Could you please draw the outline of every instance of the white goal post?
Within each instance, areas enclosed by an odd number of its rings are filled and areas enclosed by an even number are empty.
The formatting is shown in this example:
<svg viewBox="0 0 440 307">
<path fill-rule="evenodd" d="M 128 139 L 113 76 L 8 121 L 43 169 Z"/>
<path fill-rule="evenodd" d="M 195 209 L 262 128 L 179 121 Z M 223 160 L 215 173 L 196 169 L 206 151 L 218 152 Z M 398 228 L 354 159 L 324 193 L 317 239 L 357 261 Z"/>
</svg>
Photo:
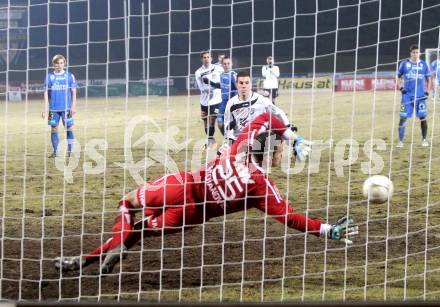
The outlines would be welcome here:
<svg viewBox="0 0 440 307">
<path fill-rule="evenodd" d="M 431 67 L 431 63 L 435 60 L 439 58 L 440 54 L 440 49 L 438 48 L 428 48 L 426 49 L 425 50 L 425 55 L 426 63 L 427 63 L 429 67 Z"/>
</svg>

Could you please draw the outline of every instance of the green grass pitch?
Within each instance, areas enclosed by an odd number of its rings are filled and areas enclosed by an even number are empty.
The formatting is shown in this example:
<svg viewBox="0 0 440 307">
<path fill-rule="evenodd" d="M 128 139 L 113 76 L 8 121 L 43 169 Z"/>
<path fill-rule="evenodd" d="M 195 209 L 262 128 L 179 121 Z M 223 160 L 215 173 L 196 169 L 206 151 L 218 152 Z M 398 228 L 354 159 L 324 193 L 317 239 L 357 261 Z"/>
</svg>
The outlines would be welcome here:
<svg viewBox="0 0 440 307">
<path fill-rule="evenodd" d="M 349 249 L 337 242 L 330 242 L 290 230 L 255 210 L 212 220 L 205 225 L 164 237 L 147 237 L 131 250 L 127 258 L 115 270 L 114 275 L 102 277 L 96 274 L 98 266 L 93 264 L 80 272 L 58 273 L 50 261 L 61 254 L 76 255 L 87 252 L 109 237 L 118 200 L 127 192 L 137 185 L 130 173 L 117 163 L 124 163 L 124 135 L 127 124 L 137 116 L 146 116 L 154 121 L 137 125 L 131 139 L 131 145 L 148 131 L 170 131 L 177 127 L 176 143 L 189 142 L 183 150 L 170 153 L 180 170 L 191 169 L 191 159 L 203 134 L 198 97 L 140 97 L 79 100 L 74 132 L 81 150 L 77 167 L 72 170 L 73 182 L 68 182 L 53 160 L 47 158 L 51 151 L 49 127 L 40 115 L 42 104 L 37 101 L 1 104 L 0 143 L 1 242 L 0 291 L 1 299 L 87 299 L 108 298 L 158 300 L 249 301 L 369 299 L 439 299 L 440 268 L 440 146 L 438 140 L 440 133 L 438 104 L 429 103 L 428 133 L 432 148 L 421 148 L 420 122 L 409 120 L 404 149 L 395 149 L 400 97 L 391 92 L 328 93 L 281 95 L 276 102 L 300 129 L 299 133 L 308 139 L 326 141 L 333 139 L 332 148 L 323 149 L 319 162 L 311 173 L 308 163 L 301 172 L 289 175 L 281 168 L 272 169 L 272 176 L 283 194 L 298 211 L 332 222 L 348 210 L 360 227 L 360 234 Z M 381 174 L 390 175 L 395 187 L 395 194 L 390 204 L 367 205 L 361 191 L 363 181 L 368 177 L 363 170 L 369 159 L 369 150 L 364 151 L 364 143 L 373 138 L 385 140 L 385 149 L 374 149 L 384 162 Z M 93 139 L 105 139 L 108 149 L 96 151 L 105 158 L 105 169 L 96 174 L 84 173 L 84 162 L 95 168 L 97 163 L 84 152 Z M 337 147 L 350 138 L 359 147 L 358 157 L 349 166 L 341 166 L 336 153 Z M 155 153 L 154 141 L 132 147 L 133 161 L 137 162 Z M 164 164 L 156 163 L 139 173 L 147 181 L 164 174 Z M 60 126 L 60 140 L 65 139 L 64 129 Z M 343 156 L 348 157 L 348 146 Z M 219 144 L 222 137 L 216 134 Z"/>
</svg>

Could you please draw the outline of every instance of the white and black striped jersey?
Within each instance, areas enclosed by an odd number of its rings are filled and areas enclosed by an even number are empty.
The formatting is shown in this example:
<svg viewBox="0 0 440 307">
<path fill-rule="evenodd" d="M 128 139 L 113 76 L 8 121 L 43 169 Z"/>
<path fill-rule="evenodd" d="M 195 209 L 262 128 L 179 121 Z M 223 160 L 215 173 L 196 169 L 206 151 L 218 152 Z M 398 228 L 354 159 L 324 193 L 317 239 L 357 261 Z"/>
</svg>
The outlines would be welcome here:
<svg viewBox="0 0 440 307">
<path fill-rule="evenodd" d="M 211 81 L 215 83 L 220 83 L 220 75 L 223 71 L 223 69 L 217 65 L 211 64 L 207 67 L 203 66 L 196 70 L 195 75 L 196 82 L 199 88 L 201 93 L 200 98 L 200 103 L 202 106 L 215 105 L 221 103 L 222 99 L 221 94 L 221 89 L 214 88 L 209 85 L 204 83 L 203 80 L 204 77 L 208 78 Z"/>
<path fill-rule="evenodd" d="M 236 140 L 238 136 L 250 122 L 251 122 L 258 116 L 264 113 L 269 113 L 278 117 L 287 127 L 289 124 L 289 120 L 284 112 L 276 106 L 268 99 L 257 93 L 251 91 L 250 99 L 245 101 L 241 100 L 238 95 L 230 99 L 227 103 L 224 114 L 225 136 L 228 139 Z"/>
</svg>

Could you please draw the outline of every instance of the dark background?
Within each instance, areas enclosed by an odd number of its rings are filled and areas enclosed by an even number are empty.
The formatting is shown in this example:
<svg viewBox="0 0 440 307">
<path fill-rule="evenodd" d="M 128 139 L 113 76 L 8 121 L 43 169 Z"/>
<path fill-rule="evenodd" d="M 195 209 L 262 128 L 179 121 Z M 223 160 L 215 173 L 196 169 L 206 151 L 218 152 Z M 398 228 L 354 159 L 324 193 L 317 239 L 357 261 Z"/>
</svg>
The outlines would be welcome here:
<svg viewBox="0 0 440 307">
<path fill-rule="evenodd" d="M 257 0 L 253 1 L 225 0 L 129 0 L 125 14 L 123 0 L 62 1 L 58 0 L 0 0 L 0 77 L 9 81 L 43 80 L 53 56 L 59 52 L 67 56 L 70 70 L 80 79 L 125 79 L 127 70 L 130 80 L 141 80 L 145 77 L 151 79 L 172 76 L 179 85 L 200 66 L 199 54 L 202 50 L 212 49 L 215 59 L 219 52 L 225 52 L 233 57 L 235 70 L 252 68 L 255 77 L 259 74 L 266 57 L 273 54 L 283 74 L 335 73 L 346 72 L 394 71 L 398 61 L 408 56 L 408 46 L 414 43 L 419 44 L 422 52 L 425 48 L 439 48 L 440 0 L 384 0 L 380 1 L 340 0 Z M 125 28 L 127 13 L 129 27 Z M 145 22 L 142 30 L 142 18 Z"/>
</svg>

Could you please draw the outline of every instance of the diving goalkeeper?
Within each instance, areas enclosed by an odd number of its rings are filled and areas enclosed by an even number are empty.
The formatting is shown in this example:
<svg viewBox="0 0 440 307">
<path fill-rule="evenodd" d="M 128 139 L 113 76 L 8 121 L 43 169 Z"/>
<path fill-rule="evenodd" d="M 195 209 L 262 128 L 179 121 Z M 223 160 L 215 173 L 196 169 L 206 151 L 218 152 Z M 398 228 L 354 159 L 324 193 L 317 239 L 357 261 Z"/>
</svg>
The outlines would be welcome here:
<svg viewBox="0 0 440 307">
<path fill-rule="evenodd" d="M 230 148 L 215 159 L 196 172 L 183 172 L 165 176 L 151 182 L 127 194 L 119 203 L 119 212 L 112 230 L 113 234 L 105 243 L 86 255 L 71 257 L 59 257 L 55 259 L 55 267 L 62 270 L 77 270 L 99 260 L 101 255 L 106 255 L 100 266 L 100 272 L 107 275 L 125 254 L 141 237 L 143 231 L 145 237 L 180 232 L 184 226 L 195 226 L 216 217 L 239 211 L 256 208 L 271 216 L 291 228 L 317 236 L 345 242 L 351 244 L 349 237 L 358 233 L 358 229 L 350 218 L 343 216 L 333 226 L 299 213 L 284 200 L 276 186 L 262 167 L 271 161 L 273 165 L 280 165 L 283 143 L 281 139 L 294 141 L 298 136 L 278 118 L 267 113 L 263 113 L 254 119 L 242 132 Z M 144 218 L 135 223 L 135 212 L 144 211 Z M 303 150 L 309 150 L 308 146 Z"/>
</svg>

